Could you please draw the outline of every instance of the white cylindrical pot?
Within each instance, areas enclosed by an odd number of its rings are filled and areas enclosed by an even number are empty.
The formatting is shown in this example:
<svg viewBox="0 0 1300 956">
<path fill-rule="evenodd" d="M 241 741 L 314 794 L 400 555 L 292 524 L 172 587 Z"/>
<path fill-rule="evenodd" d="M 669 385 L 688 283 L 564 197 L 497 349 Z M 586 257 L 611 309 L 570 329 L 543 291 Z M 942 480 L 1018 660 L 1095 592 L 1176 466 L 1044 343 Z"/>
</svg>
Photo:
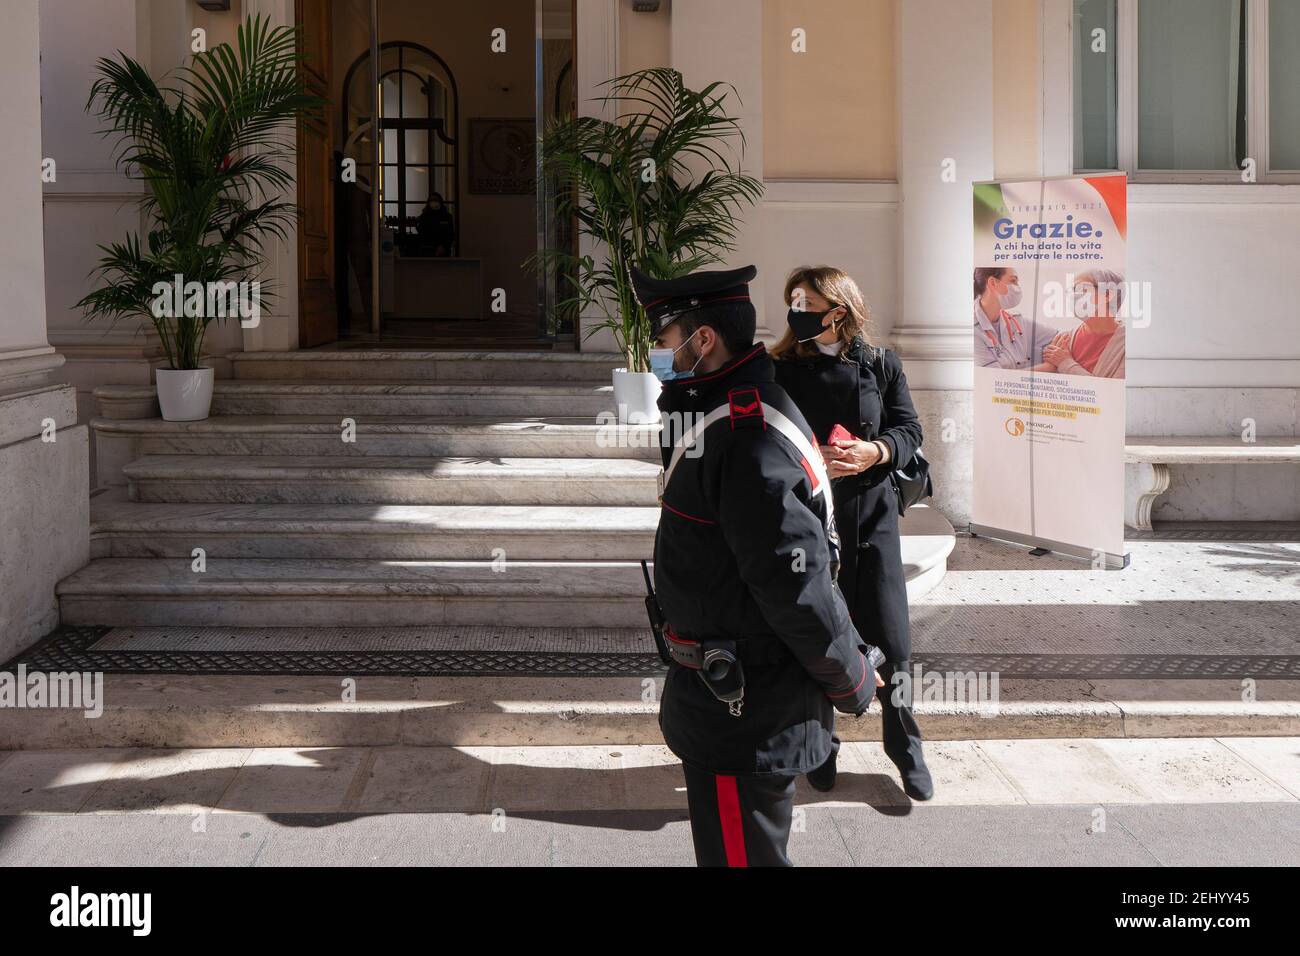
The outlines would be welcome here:
<svg viewBox="0 0 1300 956">
<path fill-rule="evenodd" d="M 657 402 L 663 384 L 652 372 L 630 372 L 625 368 L 615 368 L 613 372 L 613 389 L 620 424 L 645 424 L 656 423 L 661 419 Z"/>
<path fill-rule="evenodd" d="M 163 420 L 171 421 L 194 421 L 206 419 L 209 415 L 214 386 L 214 370 L 210 368 L 180 370 L 159 368 L 155 371 L 157 394 Z"/>
</svg>

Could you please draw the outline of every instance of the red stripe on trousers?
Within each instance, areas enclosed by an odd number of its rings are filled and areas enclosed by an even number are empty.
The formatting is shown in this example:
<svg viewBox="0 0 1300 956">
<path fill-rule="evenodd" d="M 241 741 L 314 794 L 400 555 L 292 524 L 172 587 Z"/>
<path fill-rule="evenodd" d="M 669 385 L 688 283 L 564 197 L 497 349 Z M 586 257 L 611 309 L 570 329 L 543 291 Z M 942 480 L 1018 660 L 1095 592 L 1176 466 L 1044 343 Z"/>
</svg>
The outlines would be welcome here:
<svg viewBox="0 0 1300 956">
<path fill-rule="evenodd" d="M 744 841 L 741 811 L 736 779 L 732 776 L 716 776 L 717 801 L 724 846 L 728 867 L 747 867 L 747 859 Z"/>
</svg>

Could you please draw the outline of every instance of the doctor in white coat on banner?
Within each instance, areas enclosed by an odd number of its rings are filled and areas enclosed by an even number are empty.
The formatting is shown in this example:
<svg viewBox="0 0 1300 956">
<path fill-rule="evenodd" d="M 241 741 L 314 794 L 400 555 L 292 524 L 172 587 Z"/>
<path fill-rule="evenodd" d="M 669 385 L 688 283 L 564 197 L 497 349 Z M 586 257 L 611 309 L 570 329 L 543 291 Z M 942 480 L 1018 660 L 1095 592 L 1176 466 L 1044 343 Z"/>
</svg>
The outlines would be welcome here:
<svg viewBox="0 0 1300 956">
<path fill-rule="evenodd" d="M 974 272 L 974 361 L 977 366 L 1056 372 L 1055 366 L 1044 362 L 1043 351 L 1051 342 L 1057 330 L 1025 320 L 1015 310 L 1022 298 L 1018 275 L 1013 268 L 976 268 Z"/>
</svg>

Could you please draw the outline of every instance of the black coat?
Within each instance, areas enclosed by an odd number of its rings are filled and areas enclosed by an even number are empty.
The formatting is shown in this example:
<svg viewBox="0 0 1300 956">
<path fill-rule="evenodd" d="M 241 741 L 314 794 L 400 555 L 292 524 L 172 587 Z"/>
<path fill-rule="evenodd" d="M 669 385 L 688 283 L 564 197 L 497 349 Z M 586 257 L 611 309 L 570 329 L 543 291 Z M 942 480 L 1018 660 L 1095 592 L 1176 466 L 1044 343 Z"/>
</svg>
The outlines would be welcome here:
<svg viewBox="0 0 1300 956">
<path fill-rule="evenodd" d="M 843 549 L 840 585 L 861 638 L 882 648 L 889 662 L 907 661 L 911 654 L 905 572 L 901 561 L 896 488 L 888 478 L 889 472 L 910 460 L 922 443 L 922 431 L 898 356 L 890 350 L 869 347 L 856 338 L 846 353 L 850 361 L 821 354 L 808 358 L 789 358 L 775 362 L 776 379 L 800 409 L 822 445 L 835 424 L 841 424 L 860 439 L 879 439 L 890 447 L 890 459 L 861 473 L 832 480 L 837 526 Z"/>
<path fill-rule="evenodd" d="M 834 523 L 798 448 L 767 421 L 758 401 L 785 416 L 811 441 L 811 434 L 798 410 L 773 380 L 773 364 L 760 344 L 715 372 L 665 384 L 658 405 L 673 422 L 685 414 L 706 414 L 722 406 L 727 415 L 704 431 L 697 457 L 684 456 L 665 488 L 655 546 L 655 585 L 667 622 L 684 638 L 738 637 L 777 652 L 777 662 L 744 668 L 747 678 L 742 716 L 732 716 L 701 681 L 698 672 L 673 663 L 668 670 L 659 719 L 667 746 L 684 762 L 709 772 L 727 774 L 802 773 L 817 767 L 829 756 L 834 712 L 862 713 L 875 693 L 874 675 L 867 669 L 861 641 L 832 576 Z M 672 448 L 664 448 L 665 466 Z"/>
</svg>

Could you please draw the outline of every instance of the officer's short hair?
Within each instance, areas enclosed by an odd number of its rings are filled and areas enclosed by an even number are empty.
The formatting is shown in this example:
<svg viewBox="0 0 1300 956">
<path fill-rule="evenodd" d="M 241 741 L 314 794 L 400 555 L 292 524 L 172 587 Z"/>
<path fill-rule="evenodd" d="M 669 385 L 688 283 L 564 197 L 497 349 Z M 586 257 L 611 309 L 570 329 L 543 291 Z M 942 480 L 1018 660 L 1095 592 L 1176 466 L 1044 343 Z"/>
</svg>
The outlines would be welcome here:
<svg viewBox="0 0 1300 956">
<path fill-rule="evenodd" d="M 699 328 L 707 325 L 717 333 L 730 353 L 734 355 L 744 351 L 753 345 L 756 325 L 756 315 L 753 304 L 747 302 L 695 309 L 676 320 L 681 332 L 683 340 Z"/>
</svg>

